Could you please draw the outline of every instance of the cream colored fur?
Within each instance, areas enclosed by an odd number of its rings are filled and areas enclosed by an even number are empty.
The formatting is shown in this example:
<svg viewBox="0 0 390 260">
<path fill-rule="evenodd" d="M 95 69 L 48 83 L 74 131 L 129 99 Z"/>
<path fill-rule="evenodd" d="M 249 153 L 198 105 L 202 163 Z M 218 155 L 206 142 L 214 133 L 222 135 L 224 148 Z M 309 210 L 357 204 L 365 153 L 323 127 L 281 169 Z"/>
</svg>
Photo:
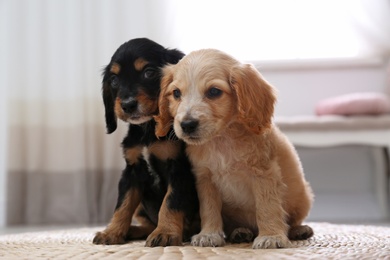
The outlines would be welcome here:
<svg viewBox="0 0 390 260">
<path fill-rule="evenodd" d="M 272 122 L 272 118 L 276 99 L 275 90 L 262 77 L 252 65 L 243 64 L 223 52 L 211 49 L 192 52 L 176 64 L 165 68 L 160 99 L 160 113 L 156 120 L 158 122 L 156 134 L 162 136 L 172 123 L 176 134 L 188 144 L 187 153 L 193 165 L 197 180 L 197 186 L 200 202 L 201 232 L 192 238 L 192 244 L 199 246 L 221 246 L 225 243 L 224 234 L 229 235 L 234 229 L 243 227 L 249 229 L 257 236 L 253 243 L 253 248 L 268 248 L 289 247 L 290 243 L 288 237 L 311 229 L 301 224 L 308 214 L 312 204 L 313 196 L 309 184 L 305 181 L 301 163 L 293 146 Z M 196 131 L 187 134 L 181 127 L 181 123 L 187 120 L 195 120 L 199 122 Z M 216 89 L 222 92 L 214 96 L 209 94 Z"/>
</svg>

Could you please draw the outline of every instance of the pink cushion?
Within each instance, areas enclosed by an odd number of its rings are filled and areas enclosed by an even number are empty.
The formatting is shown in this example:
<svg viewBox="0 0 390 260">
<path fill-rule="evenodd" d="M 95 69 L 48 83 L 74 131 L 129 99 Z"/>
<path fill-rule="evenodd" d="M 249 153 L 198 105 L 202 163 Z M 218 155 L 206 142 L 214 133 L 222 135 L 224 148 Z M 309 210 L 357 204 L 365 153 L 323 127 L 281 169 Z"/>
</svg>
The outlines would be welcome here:
<svg viewBox="0 0 390 260">
<path fill-rule="evenodd" d="M 384 94 L 378 93 L 372 93 L 369 92 L 365 93 L 356 93 L 348 94 L 327 99 L 320 101 L 316 106 L 316 114 L 319 115 L 376 115 L 381 114 L 390 113 L 390 102 L 389 97 Z"/>
</svg>

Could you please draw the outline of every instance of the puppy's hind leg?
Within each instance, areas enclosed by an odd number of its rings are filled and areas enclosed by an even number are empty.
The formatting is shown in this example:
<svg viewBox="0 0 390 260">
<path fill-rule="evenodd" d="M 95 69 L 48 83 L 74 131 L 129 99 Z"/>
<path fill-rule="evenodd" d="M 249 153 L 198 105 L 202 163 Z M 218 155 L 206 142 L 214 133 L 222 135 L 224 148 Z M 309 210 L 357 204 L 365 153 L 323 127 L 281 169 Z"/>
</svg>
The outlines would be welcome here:
<svg viewBox="0 0 390 260">
<path fill-rule="evenodd" d="M 149 234 L 156 228 L 156 226 L 149 218 L 147 213 L 146 213 L 142 204 L 140 204 L 136 211 L 135 216 L 136 221 L 137 219 L 137 225 L 131 225 L 127 234 L 126 239 L 127 241 L 131 240 L 142 239 L 146 239 Z"/>
<path fill-rule="evenodd" d="M 310 226 L 306 225 L 302 225 L 302 223 L 307 214 L 308 208 L 310 207 L 303 207 L 303 209 L 300 203 L 298 207 L 294 208 L 293 212 L 295 213 L 289 213 L 288 223 L 289 227 L 288 234 L 288 238 L 291 240 L 305 240 L 313 236 L 314 234 L 313 230 Z M 299 200 L 302 201 L 304 200 Z"/>
<path fill-rule="evenodd" d="M 301 225 L 297 226 L 293 226 L 289 228 L 288 237 L 291 240 L 305 240 L 313 236 L 314 233 L 311 227 L 307 225 Z"/>
<path fill-rule="evenodd" d="M 290 206 L 287 210 L 289 218 L 287 222 L 289 226 L 288 236 L 290 240 L 305 240 L 313 236 L 314 233 L 312 228 L 306 225 L 302 225 L 302 223 L 308 214 L 310 208 L 313 200 L 312 192 L 310 186 L 306 183 L 302 186 L 305 188 L 299 188 L 301 191 L 294 194 L 290 197 L 294 197 L 295 199 L 290 201 Z"/>
<path fill-rule="evenodd" d="M 250 229 L 246 228 L 236 228 L 229 236 L 229 241 L 232 243 L 247 243 L 252 242 L 254 238 L 254 234 L 253 233 Z"/>
</svg>

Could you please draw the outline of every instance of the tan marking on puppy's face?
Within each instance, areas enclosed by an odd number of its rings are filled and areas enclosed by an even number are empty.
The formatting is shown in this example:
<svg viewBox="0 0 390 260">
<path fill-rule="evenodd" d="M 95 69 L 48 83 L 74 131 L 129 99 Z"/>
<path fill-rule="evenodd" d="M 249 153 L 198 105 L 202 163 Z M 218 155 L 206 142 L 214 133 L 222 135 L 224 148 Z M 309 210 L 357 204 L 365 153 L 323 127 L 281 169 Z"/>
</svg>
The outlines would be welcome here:
<svg viewBox="0 0 390 260">
<path fill-rule="evenodd" d="M 201 144 L 218 135 L 223 128 L 227 127 L 237 114 L 237 110 L 235 104 L 235 96 L 229 82 L 230 72 L 230 68 L 237 62 L 228 56 L 215 51 L 206 50 L 202 50 L 194 53 L 197 55 L 186 56 L 181 62 L 174 66 L 175 71 L 172 82 L 168 86 L 166 92 L 169 103 L 169 110 L 171 115 L 174 116 L 174 129 L 177 136 L 190 144 Z M 194 120 L 199 122 L 197 129 L 190 133 L 186 132 L 182 127 L 182 123 L 189 120 Z"/>
<path fill-rule="evenodd" d="M 142 71 L 144 67 L 148 64 L 148 61 L 147 61 L 142 58 L 139 58 L 134 61 L 134 66 L 137 71 Z"/>
<path fill-rule="evenodd" d="M 115 114 L 116 116 L 124 121 L 127 121 L 127 117 L 122 108 L 121 105 L 122 100 L 121 99 L 117 97 L 115 100 L 115 103 L 114 108 Z"/>
<path fill-rule="evenodd" d="M 114 62 L 111 66 L 110 71 L 112 73 L 118 75 L 120 73 L 121 67 L 119 64 Z"/>
<path fill-rule="evenodd" d="M 146 115 L 150 117 L 153 115 L 157 113 L 158 107 L 158 99 L 156 98 L 152 98 L 145 93 L 141 90 L 140 90 L 137 96 L 137 100 L 139 104 L 139 108 L 140 114 Z"/>
<path fill-rule="evenodd" d="M 136 98 L 137 102 L 137 108 L 134 112 L 130 113 L 124 112 L 121 104 L 122 100 L 117 97 L 115 101 L 114 110 L 117 117 L 122 120 L 134 124 L 141 124 L 148 121 L 152 119 L 153 115 L 157 114 L 158 108 L 158 99 L 149 97 L 147 94 L 140 90 Z"/>
</svg>

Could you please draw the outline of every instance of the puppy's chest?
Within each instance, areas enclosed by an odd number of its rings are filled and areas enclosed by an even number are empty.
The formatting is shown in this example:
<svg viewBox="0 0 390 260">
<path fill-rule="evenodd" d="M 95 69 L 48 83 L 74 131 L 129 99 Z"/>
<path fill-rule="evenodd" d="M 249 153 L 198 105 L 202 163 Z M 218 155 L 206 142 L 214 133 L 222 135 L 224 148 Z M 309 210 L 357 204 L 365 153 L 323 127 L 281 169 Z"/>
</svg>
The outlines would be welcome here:
<svg viewBox="0 0 390 260">
<path fill-rule="evenodd" d="M 197 158 L 191 157 L 194 166 L 204 167 L 210 170 L 212 178 L 212 181 L 219 191 L 225 204 L 235 207 L 244 207 L 253 205 L 252 200 L 253 198 L 251 188 L 252 173 L 250 168 L 244 158 L 237 156 L 237 149 L 230 149 L 224 145 L 216 147 L 192 147 L 192 153 L 195 149 L 198 154 Z"/>
<path fill-rule="evenodd" d="M 211 170 L 213 174 L 222 177 L 231 173 L 235 173 L 237 175 L 247 172 L 249 165 L 253 165 L 255 158 L 257 157 L 254 151 L 246 148 L 245 144 L 240 144 L 228 142 L 216 142 L 209 145 L 197 146 L 193 146 L 189 147 L 189 154 L 194 164 L 201 167 L 205 167 Z"/>
</svg>

